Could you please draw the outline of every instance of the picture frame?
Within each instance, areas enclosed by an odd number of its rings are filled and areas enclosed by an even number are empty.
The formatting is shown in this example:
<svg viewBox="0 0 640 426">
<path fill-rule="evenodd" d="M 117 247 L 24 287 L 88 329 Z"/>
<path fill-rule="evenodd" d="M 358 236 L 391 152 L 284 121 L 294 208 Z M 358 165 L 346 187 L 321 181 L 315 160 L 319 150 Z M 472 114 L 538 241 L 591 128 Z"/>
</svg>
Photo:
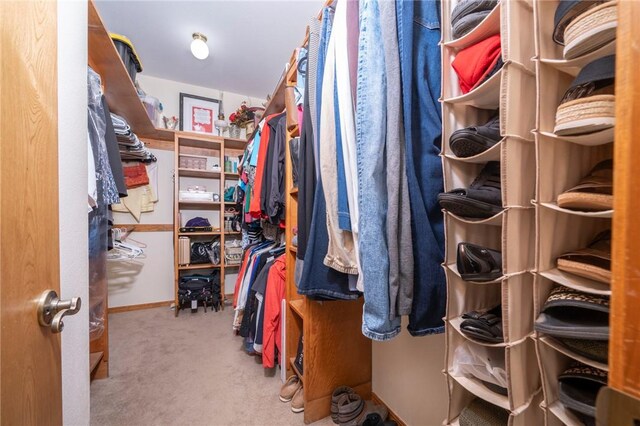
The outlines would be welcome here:
<svg viewBox="0 0 640 426">
<path fill-rule="evenodd" d="M 198 133 L 213 134 L 216 129 L 214 124 L 218 116 L 220 108 L 220 100 L 180 92 L 180 115 L 179 126 L 181 131 L 198 132 Z"/>
</svg>

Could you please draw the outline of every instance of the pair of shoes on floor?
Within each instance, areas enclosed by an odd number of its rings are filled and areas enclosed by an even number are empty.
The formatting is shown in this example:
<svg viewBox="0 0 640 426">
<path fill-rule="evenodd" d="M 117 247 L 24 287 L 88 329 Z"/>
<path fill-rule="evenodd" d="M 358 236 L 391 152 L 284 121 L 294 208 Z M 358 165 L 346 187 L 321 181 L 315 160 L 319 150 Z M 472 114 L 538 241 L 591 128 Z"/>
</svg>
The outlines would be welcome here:
<svg viewBox="0 0 640 426">
<path fill-rule="evenodd" d="M 283 402 L 291 402 L 291 410 L 296 413 L 304 411 L 304 400 L 303 387 L 302 383 L 300 379 L 297 375 L 291 375 L 287 380 L 282 387 L 280 392 L 279 399 Z"/>
<path fill-rule="evenodd" d="M 384 406 L 375 404 L 371 401 L 363 401 L 361 397 L 351 388 L 346 386 L 340 386 L 333 391 L 331 402 L 331 417 L 334 423 L 344 426 L 394 426 L 397 424 L 392 421 L 387 421 L 388 411 Z"/>
</svg>

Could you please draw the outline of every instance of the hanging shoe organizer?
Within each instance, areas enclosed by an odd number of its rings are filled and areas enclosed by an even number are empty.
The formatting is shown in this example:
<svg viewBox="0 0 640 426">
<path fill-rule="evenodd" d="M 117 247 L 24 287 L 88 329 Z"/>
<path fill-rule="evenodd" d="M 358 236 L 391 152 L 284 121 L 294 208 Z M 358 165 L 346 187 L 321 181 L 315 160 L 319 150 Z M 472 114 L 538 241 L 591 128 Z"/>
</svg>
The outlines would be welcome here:
<svg viewBox="0 0 640 426">
<path fill-rule="evenodd" d="M 564 60 L 562 47 L 553 41 L 554 17 L 558 4 L 558 0 L 538 0 L 534 2 L 535 42 L 535 61 L 537 80 L 537 113 L 535 137 L 537 178 L 535 199 L 536 221 L 536 248 L 534 282 L 534 321 L 539 315 L 552 289 L 560 285 L 592 295 L 611 296 L 610 288 L 607 284 L 561 271 L 557 267 L 557 259 L 560 255 L 586 247 L 597 234 L 611 227 L 612 210 L 593 212 L 575 211 L 558 206 L 557 199 L 560 194 L 577 185 L 590 171 L 599 162 L 613 157 L 613 128 L 577 136 L 556 136 L 554 132 L 556 110 L 565 92 L 582 68 L 596 59 L 615 54 L 615 40 L 588 54 L 569 60 Z M 536 331 L 534 337 L 544 396 L 542 404 L 546 425 L 580 425 L 584 424 L 577 415 L 560 402 L 558 378 L 568 367 L 576 362 L 608 372 L 607 364 L 590 359 L 575 352 L 552 337 Z"/>
<path fill-rule="evenodd" d="M 450 14 L 459 2 L 455 0 L 443 0 L 442 5 L 442 86 L 443 143 L 442 150 L 445 191 L 468 187 L 488 161 L 500 161 L 502 211 L 492 217 L 480 220 L 464 218 L 445 211 L 446 246 L 444 266 L 447 278 L 448 294 L 446 321 L 446 372 L 449 391 L 449 406 L 446 424 L 458 424 L 461 414 L 475 398 L 479 398 L 508 412 L 510 425 L 542 424 L 543 413 L 539 407 L 543 397 L 534 342 L 531 338 L 533 331 L 535 244 L 535 208 L 532 201 L 536 195 L 536 146 L 533 132 L 536 122 L 536 68 L 534 60 L 534 4 L 524 0 L 501 1 L 472 31 L 453 41 Z M 503 65 L 499 71 L 466 94 L 461 93 L 457 75 L 451 65 L 459 51 L 496 34 L 500 34 Z M 462 241 L 502 252 L 502 277 L 488 282 L 464 281 L 456 265 L 457 247 Z M 451 134 L 456 130 L 485 124 L 495 113 L 498 109 L 500 113 L 500 142 L 480 154 L 466 158 L 458 158 L 448 145 Z M 486 343 L 468 336 L 461 331 L 462 315 L 472 311 L 485 311 L 501 305 L 503 343 Z M 490 368 L 505 369 L 501 379 L 505 386 L 496 386 L 460 368 L 460 358 L 465 352 L 489 354 Z"/>
</svg>

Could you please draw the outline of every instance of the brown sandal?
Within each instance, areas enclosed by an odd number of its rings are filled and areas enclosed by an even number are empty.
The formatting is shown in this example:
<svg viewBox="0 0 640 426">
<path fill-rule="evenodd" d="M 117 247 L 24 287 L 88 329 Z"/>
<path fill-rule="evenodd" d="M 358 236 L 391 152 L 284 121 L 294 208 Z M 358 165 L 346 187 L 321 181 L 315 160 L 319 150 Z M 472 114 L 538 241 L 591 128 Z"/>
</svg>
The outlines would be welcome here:
<svg viewBox="0 0 640 426">
<path fill-rule="evenodd" d="M 613 199 L 612 192 L 613 184 L 612 180 L 613 170 L 613 161 L 610 159 L 598 163 L 591 171 L 588 176 L 584 177 L 579 184 L 558 196 L 557 202 L 559 207 L 575 210 L 588 211 L 603 211 L 613 209 Z"/>
<path fill-rule="evenodd" d="M 611 230 L 600 232 L 587 248 L 583 248 L 576 251 L 563 254 L 557 259 L 557 266 L 559 270 L 567 272 L 599 282 L 610 284 L 611 278 Z"/>
</svg>

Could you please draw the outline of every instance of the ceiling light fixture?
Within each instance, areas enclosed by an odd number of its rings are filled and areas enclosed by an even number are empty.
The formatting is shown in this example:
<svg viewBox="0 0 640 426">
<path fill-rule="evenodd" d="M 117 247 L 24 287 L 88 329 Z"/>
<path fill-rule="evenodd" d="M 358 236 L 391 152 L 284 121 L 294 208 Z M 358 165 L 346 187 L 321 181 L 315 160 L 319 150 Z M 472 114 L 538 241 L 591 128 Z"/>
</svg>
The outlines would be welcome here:
<svg viewBox="0 0 640 426">
<path fill-rule="evenodd" d="M 209 49 L 207 45 L 207 37 L 200 33 L 197 32 L 192 34 L 193 40 L 191 43 L 191 51 L 194 56 L 198 59 L 202 60 L 206 59 L 209 55 Z"/>
</svg>

